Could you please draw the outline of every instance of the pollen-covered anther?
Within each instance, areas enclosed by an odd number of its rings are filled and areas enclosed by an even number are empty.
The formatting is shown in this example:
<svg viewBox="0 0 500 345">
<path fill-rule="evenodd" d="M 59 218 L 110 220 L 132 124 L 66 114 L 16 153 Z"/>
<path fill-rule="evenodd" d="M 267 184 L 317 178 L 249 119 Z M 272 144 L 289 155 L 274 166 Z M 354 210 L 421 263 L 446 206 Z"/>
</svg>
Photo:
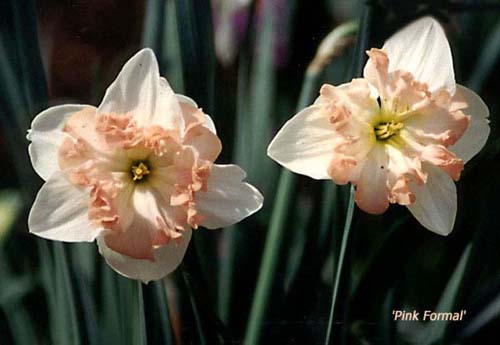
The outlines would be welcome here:
<svg viewBox="0 0 500 345">
<path fill-rule="evenodd" d="M 397 122 L 392 121 L 388 122 L 382 122 L 378 124 L 374 127 L 374 130 L 377 140 L 386 140 L 399 133 L 399 132 L 404 126 L 405 125 L 401 122 Z"/>
<path fill-rule="evenodd" d="M 150 174 L 150 171 L 148 167 L 144 162 L 141 162 L 137 165 L 132 166 L 131 170 L 133 181 L 138 181 L 142 180 L 145 176 Z"/>
</svg>

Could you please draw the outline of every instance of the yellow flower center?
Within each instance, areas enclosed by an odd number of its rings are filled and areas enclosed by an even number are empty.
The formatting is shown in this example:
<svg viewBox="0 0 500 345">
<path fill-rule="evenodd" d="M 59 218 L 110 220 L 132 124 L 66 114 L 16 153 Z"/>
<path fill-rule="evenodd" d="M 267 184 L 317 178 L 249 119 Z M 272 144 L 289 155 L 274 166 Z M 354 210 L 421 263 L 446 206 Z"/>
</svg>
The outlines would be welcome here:
<svg viewBox="0 0 500 345">
<path fill-rule="evenodd" d="M 141 162 L 137 165 L 132 166 L 131 170 L 133 181 L 138 181 L 142 180 L 145 176 L 150 174 L 150 171 L 148 167 L 144 162 Z"/>
<path fill-rule="evenodd" d="M 399 132 L 404 126 L 405 125 L 401 122 L 390 121 L 388 122 L 381 122 L 374 126 L 374 130 L 375 134 L 377 140 L 382 141 L 386 140 L 399 133 Z"/>
</svg>

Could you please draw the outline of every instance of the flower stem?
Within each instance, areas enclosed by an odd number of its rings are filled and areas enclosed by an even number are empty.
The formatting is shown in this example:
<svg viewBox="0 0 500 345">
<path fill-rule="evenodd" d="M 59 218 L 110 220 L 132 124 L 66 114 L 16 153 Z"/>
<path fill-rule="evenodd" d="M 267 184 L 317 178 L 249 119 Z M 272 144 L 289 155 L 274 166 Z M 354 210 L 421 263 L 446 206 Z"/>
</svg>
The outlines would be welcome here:
<svg viewBox="0 0 500 345">
<path fill-rule="evenodd" d="M 332 344 L 332 331 L 335 308 L 342 272 L 344 259 L 351 227 L 352 223 L 355 206 L 355 188 L 351 184 L 348 206 L 341 245 L 335 273 L 328 326 L 325 340 L 325 344 Z M 364 63 L 366 59 L 365 50 L 369 47 L 370 39 L 370 29 L 372 22 L 372 5 L 367 1 L 363 9 L 354 55 L 353 68 L 353 75 L 358 78 L 362 75 Z"/>
<path fill-rule="evenodd" d="M 266 239 L 264 251 L 248 323 L 243 344 L 248 345 L 259 344 L 262 324 L 269 300 L 279 257 L 281 244 L 288 215 L 294 201 L 293 195 L 297 177 L 289 171 L 283 169 L 280 176 L 274 205 Z M 333 57 L 342 51 L 336 48 L 340 44 L 344 45 L 343 39 L 347 36 L 352 35 L 354 30 L 346 30 L 342 27 L 344 33 L 338 36 L 338 41 L 330 44 L 330 49 L 335 50 L 328 58 L 331 59 L 323 59 L 321 64 L 312 63 L 307 70 L 297 106 L 297 112 L 311 103 L 316 92 L 318 82 L 324 68 Z"/>
<path fill-rule="evenodd" d="M 337 262 L 337 267 L 335 271 L 335 276 L 333 290 L 332 295 L 330 312 L 327 333 L 325 341 L 325 344 L 331 344 L 331 339 L 335 306 L 339 288 L 343 265 L 346 250 L 353 217 L 355 206 L 354 199 L 355 191 L 353 186 L 351 186 L 350 195 L 345 223 L 343 233 L 339 256 Z"/>
<path fill-rule="evenodd" d="M 259 343 L 262 322 L 267 306 L 279 256 L 280 244 L 281 244 L 288 212 L 292 204 L 292 198 L 288 196 L 293 195 L 293 190 L 296 183 L 296 176 L 287 170 L 282 170 L 279 181 L 275 205 L 273 211 L 269 230 L 266 239 L 266 243 L 253 302 L 244 341 L 244 344 L 250 345 Z"/>
</svg>

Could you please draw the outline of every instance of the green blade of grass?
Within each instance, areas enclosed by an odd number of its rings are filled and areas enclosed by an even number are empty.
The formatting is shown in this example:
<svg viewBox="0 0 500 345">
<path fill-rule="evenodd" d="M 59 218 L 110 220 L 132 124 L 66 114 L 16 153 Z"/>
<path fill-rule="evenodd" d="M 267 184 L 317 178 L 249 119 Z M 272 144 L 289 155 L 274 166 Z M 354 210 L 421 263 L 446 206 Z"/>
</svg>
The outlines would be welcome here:
<svg viewBox="0 0 500 345">
<path fill-rule="evenodd" d="M 178 93 L 182 93 L 185 88 L 183 78 L 183 66 L 181 56 L 181 51 L 179 37 L 175 0 L 166 0 L 165 14 L 163 42 L 163 46 L 161 58 L 162 62 L 160 65 L 166 67 L 162 71 L 162 75 L 165 75 L 173 89 Z"/>
<path fill-rule="evenodd" d="M 20 1 L 10 0 L 11 5 L 16 36 L 17 54 L 21 67 L 21 82 L 27 102 L 28 109 L 27 115 L 36 113 L 45 106 L 47 98 L 46 83 L 38 41 L 36 6 L 35 0 Z"/>
<path fill-rule="evenodd" d="M 474 316 L 470 318 L 468 322 L 460 333 L 460 340 L 469 338 L 473 336 L 480 330 L 485 326 L 497 318 L 500 314 L 500 294 L 497 294 L 495 297 L 488 301 L 482 309 Z"/>
<path fill-rule="evenodd" d="M 7 324 L 15 344 L 26 345 L 31 345 L 35 343 L 36 339 L 33 321 L 23 306 L 23 299 L 34 287 L 32 276 L 26 275 L 20 277 L 12 274 L 8 266 L 4 249 L 4 243 L 0 241 L 0 275 L 2 278 L 0 281 L 0 309 L 2 309 L 7 317 Z"/>
<path fill-rule="evenodd" d="M 215 59 L 212 23 L 211 5 L 209 0 L 176 0 L 175 5 L 177 16 L 179 39 L 183 68 L 183 75 L 185 89 L 185 93 L 196 101 L 200 107 L 204 108 L 206 112 L 214 116 L 215 121 L 217 116 L 214 112 Z"/>
<path fill-rule="evenodd" d="M 142 282 L 136 280 L 135 284 L 135 288 L 132 289 L 132 296 L 135 300 L 137 305 L 136 308 L 136 313 L 133 314 L 134 319 L 134 324 L 136 324 L 137 328 L 134 334 L 133 340 L 133 344 L 143 345 L 147 345 L 147 334 L 145 318 L 144 302 Z"/>
<path fill-rule="evenodd" d="M 30 317 L 28 313 L 22 305 L 23 304 L 12 303 L 7 304 L 9 305 L 4 305 L 3 308 L 7 316 L 8 314 L 7 321 L 13 338 L 14 344 L 19 345 L 30 345 L 37 344 L 38 340 L 35 331 L 33 327 L 33 321 Z"/>
<path fill-rule="evenodd" d="M 166 2 L 165 0 L 147 0 L 145 4 L 145 12 L 143 28 L 142 42 L 142 46 L 151 48 L 155 53 L 156 56 L 161 56 L 164 31 L 162 29 L 164 25 L 165 6 Z"/>
<path fill-rule="evenodd" d="M 333 340 L 332 333 L 338 292 L 343 269 L 344 258 L 347 246 L 353 218 L 355 207 L 355 188 L 351 185 L 347 210 L 340 250 L 336 263 L 336 267 L 332 293 L 331 303 L 328 323 L 325 340 L 325 344 L 332 344 Z M 365 51 L 369 46 L 371 23 L 372 9 L 370 4 L 366 3 L 363 10 L 359 27 L 359 32 L 356 43 L 354 55 L 353 70 L 354 76 L 361 76 L 364 64 L 365 56 Z"/>
<path fill-rule="evenodd" d="M 460 290 L 461 285 L 467 266 L 471 252 L 472 244 L 468 244 L 465 248 L 446 286 L 434 311 L 437 312 L 449 312 L 454 310 L 456 298 Z M 425 336 L 421 343 L 423 345 L 429 345 L 437 343 L 443 343 L 447 326 L 449 322 L 447 321 L 443 321 L 439 322 L 431 322 L 425 329 Z"/>
<path fill-rule="evenodd" d="M 125 316 L 120 309 L 120 290 L 117 281 L 116 273 L 112 271 L 108 265 L 103 264 L 101 267 L 101 284 L 100 288 L 101 294 L 101 309 L 99 313 L 100 334 L 100 338 L 103 344 L 126 344 L 126 337 L 125 332 L 122 327 L 125 323 L 123 320 Z"/>
<path fill-rule="evenodd" d="M 260 338 L 262 325 L 270 296 L 271 289 L 280 254 L 280 247 L 288 214 L 294 204 L 294 191 L 297 177 L 288 170 L 282 169 L 278 184 L 276 195 L 266 238 L 264 251 L 252 305 L 244 339 L 244 344 L 249 345 L 258 344 Z M 335 54 L 331 54 L 319 65 L 313 60 L 314 65 L 308 67 L 302 86 L 301 92 L 297 106 L 298 111 L 307 106 L 312 102 L 315 96 L 319 79 L 324 68 L 331 60 Z M 345 30 L 345 37 L 346 36 L 352 35 L 355 30 Z M 333 41 L 329 48 L 334 50 L 337 46 Z M 338 43 L 343 43 L 341 39 L 344 35 L 338 35 L 339 39 Z"/>
<path fill-rule="evenodd" d="M 40 267 L 40 278 L 47 300 L 48 316 L 51 344 L 57 344 L 57 329 L 56 323 L 58 315 L 57 314 L 57 296 L 54 278 L 54 260 L 47 241 L 43 240 L 36 240 L 37 243 L 40 263 L 44 263 Z"/>
<path fill-rule="evenodd" d="M 289 230 L 291 239 L 288 250 L 286 262 L 284 269 L 283 286 L 284 284 L 285 291 L 289 290 L 299 271 L 303 258 L 307 241 L 308 231 L 308 227 L 313 213 L 314 205 L 312 201 L 306 198 L 303 200 L 299 199 L 296 204 L 293 219 L 293 224 Z"/>
<path fill-rule="evenodd" d="M 329 319 L 327 331 L 325 340 L 325 344 L 333 344 L 332 336 L 334 315 L 338 292 L 340 284 L 340 279 L 342 274 L 344 259 L 350 232 L 354 213 L 355 205 L 354 200 L 355 190 L 353 186 L 351 186 L 347 212 L 341 244 L 339 255 L 337 261 L 337 266 L 335 272 L 334 286 L 333 286 Z"/>
<path fill-rule="evenodd" d="M 481 90 L 482 86 L 494 67 L 500 55 L 500 20 L 493 28 L 484 42 L 483 46 L 469 80 L 467 84 L 469 88 L 477 91 Z"/>
<path fill-rule="evenodd" d="M 178 39 L 181 56 L 183 72 L 184 93 L 195 101 L 200 108 L 212 117 L 216 125 L 222 122 L 215 110 L 214 94 L 215 90 L 215 57 L 211 5 L 210 0 L 175 0 Z M 214 261 L 210 259 L 216 251 L 215 238 L 204 233 L 195 232 L 193 236 L 193 242 L 197 244 L 204 271 L 212 276 L 216 276 L 217 267 L 210 264 Z"/>
<path fill-rule="evenodd" d="M 6 41 L 5 32 L 0 31 L 0 94 L 4 95 L 0 101 L 0 119 L 9 148 L 16 158 L 13 162 L 17 173 L 19 177 L 23 182 L 21 186 L 23 201 L 27 204 L 31 203 L 34 195 L 39 186 L 39 181 L 35 175 L 25 149 L 26 143 L 24 139 L 29 121 L 29 117 L 27 112 L 27 108 L 20 85 L 20 81 L 16 76 L 13 62 L 15 55 L 10 51 L 6 49 Z"/>
<path fill-rule="evenodd" d="M 89 345 L 95 345 L 99 344 L 99 336 L 96 309 L 96 305 L 93 288 L 96 280 L 95 278 L 96 249 L 95 243 L 74 243 L 71 247 L 71 261 L 74 274 L 77 291 L 82 311 L 83 324 L 85 327 L 86 338 Z"/>
<path fill-rule="evenodd" d="M 173 336 L 170 321 L 170 317 L 169 313 L 167 300 L 165 282 L 164 284 L 165 278 L 160 281 L 154 282 L 155 297 L 156 305 L 159 310 L 162 334 L 163 336 L 163 343 L 167 345 L 173 344 Z"/>
<path fill-rule="evenodd" d="M 147 345 L 147 337 L 144 312 L 143 295 L 141 282 L 118 276 L 117 275 L 118 299 L 118 305 L 120 317 L 120 328 L 122 333 L 121 338 L 124 339 L 124 344 L 137 345 Z"/>
<path fill-rule="evenodd" d="M 232 297 L 233 277 L 235 265 L 236 251 L 237 246 L 242 235 L 239 233 L 245 227 L 239 224 L 236 224 L 223 230 L 220 260 L 220 268 L 218 284 L 218 312 L 222 321 L 227 324 L 230 320 L 230 314 Z M 242 54 L 238 68 L 238 75 L 237 94 L 235 136 L 234 150 L 233 157 L 235 163 L 246 169 L 250 160 L 249 148 L 251 147 L 251 133 L 247 129 L 248 116 L 247 107 L 247 102 L 249 62 L 246 54 Z"/>
<path fill-rule="evenodd" d="M 11 189 L 0 190 L 0 249 L 4 239 L 8 236 L 10 232 L 13 227 L 14 223 L 21 212 L 23 207 L 21 195 L 18 191 Z"/>
<path fill-rule="evenodd" d="M 247 124 L 246 129 L 250 137 L 249 146 L 250 154 L 246 167 L 249 178 L 259 189 L 265 195 L 271 195 L 275 186 L 273 177 L 277 174 L 276 165 L 270 160 L 262 160 L 261 158 L 266 156 L 267 145 L 271 138 L 271 117 L 274 107 L 276 83 L 274 62 L 277 10 L 271 2 L 265 2 L 262 9 L 261 24 L 256 34 L 256 42 L 254 62 L 251 72 L 248 103 L 248 113 L 246 117 Z M 270 210 L 264 206 L 264 210 L 258 213 L 258 218 L 266 218 Z"/>
<path fill-rule="evenodd" d="M 281 242 L 284 232 L 287 215 L 291 208 L 294 202 L 293 198 L 296 181 L 296 176 L 289 171 L 282 169 L 278 184 L 275 200 L 265 245 L 263 257 L 257 281 L 257 284 L 244 339 L 244 344 L 249 345 L 258 344 L 260 337 L 262 324 L 269 299 L 274 276 L 277 266 Z M 297 108 L 300 109 L 309 104 L 313 99 L 317 85 L 319 73 L 308 73 L 305 78 Z"/>
<path fill-rule="evenodd" d="M 53 245 L 55 274 L 56 304 L 56 324 L 55 328 L 56 334 L 57 344 L 72 344 L 76 345 L 81 344 L 81 338 L 73 287 L 71 282 L 70 273 L 67 256 L 65 252 L 64 244 L 60 242 L 54 242 Z"/>
<path fill-rule="evenodd" d="M 288 212 L 293 204 L 293 196 L 297 177 L 288 170 L 282 170 L 279 180 L 278 185 L 275 202 L 268 231 L 266 238 L 264 251 L 252 305 L 244 339 L 244 344 L 247 345 L 259 344 L 260 335 L 263 321 L 269 300 L 272 286 L 277 265 Z"/>
<path fill-rule="evenodd" d="M 181 270 L 184 282 L 192 307 L 193 312 L 197 326 L 200 341 L 209 344 L 218 343 L 220 337 L 227 343 L 232 343 L 232 338 L 230 333 L 225 325 L 212 310 L 212 304 L 207 293 L 207 285 L 202 273 L 202 266 L 197 251 L 196 243 L 192 241 L 189 246 L 181 266 Z"/>
<path fill-rule="evenodd" d="M 187 288 L 190 302 L 195 320 L 198 336 L 199 343 L 202 345 L 207 345 L 207 340 L 206 329 L 202 318 L 201 313 L 198 302 L 196 298 L 194 288 L 192 282 L 192 278 L 187 270 L 182 267 L 182 274 L 184 281 L 185 285 Z"/>
</svg>

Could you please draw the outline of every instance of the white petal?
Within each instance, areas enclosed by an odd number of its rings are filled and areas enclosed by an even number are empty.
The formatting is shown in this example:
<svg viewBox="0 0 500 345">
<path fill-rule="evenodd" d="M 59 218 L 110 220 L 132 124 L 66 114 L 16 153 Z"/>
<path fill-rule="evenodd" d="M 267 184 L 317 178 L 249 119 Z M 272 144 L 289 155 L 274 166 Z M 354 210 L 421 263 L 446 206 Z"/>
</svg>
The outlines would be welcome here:
<svg viewBox="0 0 500 345">
<path fill-rule="evenodd" d="M 217 135 L 216 128 L 214 123 L 212 119 L 209 115 L 205 114 L 205 123 L 202 125 L 211 131 L 213 133 Z"/>
<path fill-rule="evenodd" d="M 191 237 L 192 231 L 188 230 L 183 233 L 182 239 L 177 242 L 173 239 L 168 245 L 160 246 L 154 250 L 155 262 L 147 260 L 134 259 L 116 252 L 106 246 L 103 236 L 99 237 L 97 241 L 99 247 L 99 251 L 109 265 L 118 273 L 128 278 L 140 280 L 146 283 L 153 280 L 161 279 L 176 269 L 181 262 L 184 256 Z"/>
<path fill-rule="evenodd" d="M 160 77 L 160 89 L 156 112 L 154 116 L 146 123 L 149 124 L 159 124 L 166 128 L 183 130 L 185 125 L 178 99 L 176 95 L 165 78 Z"/>
<path fill-rule="evenodd" d="M 32 142 L 29 146 L 28 150 L 32 165 L 39 176 L 44 180 L 48 180 L 52 173 L 58 170 L 58 150 L 61 143 L 65 136 L 62 130 L 68 118 L 75 113 L 87 108 L 95 108 L 88 105 L 71 105 L 61 105 L 52 107 L 45 110 L 37 115 L 32 122 L 31 127 L 26 138 Z"/>
<path fill-rule="evenodd" d="M 268 156 L 286 168 L 296 173 L 305 175 L 315 179 L 330 179 L 327 172 L 328 167 L 332 158 L 336 135 L 330 123 L 329 117 L 324 115 L 319 105 L 313 105 L 302 110 L 288 121 L 276 135 L 270 144 L 267 151 Z"/>
<path fill-rule="evenodd" d="M 382 49 L 387 52 L 389 59 L 389 72 L 400 69 L 405 70 L 412 73 L 418 81 L 427 83 L 431 92 L 434 92 L 440 89 L 446 89 L 452 96 L 455 92 L 455 81 L 451 51 L 447 38 L 441 25 L 433 17 L 424 17 L 411 23 L 390 37 L 385 43 Z"/>
<path fill-rule="evenodd" d="M 471 90 L 461 85 L 457 85 L 457 91 L 455 95 L 456 99 L 466 101 L 468 105 L 467 109 L 463 110 L 464 114 L 471 116 L 471 120 L 467 129 L 463 135 L 450 149 L 452 151 L 465 162 L 469 161 L 474 156 L 481 150 L 486 143 L 490 133 L 489 120 L 489 110 L 487 106 L 478 95 Z"/>
<path fill-rule="evenodd" d="M 381 214 L 386 211 L 389 205 L 387 187 L 387 177 L 389 157 L 385 150 L 383 145 L 376 144 L 372 149 L 367 156 L 362 168 L 361 174 L 356 182 L 356 189 L 355 200 L 359 208 L 371 214 Z"/>
<path fill-rule="evenodd" d="M 189 97 L 180 94 L 176 94 L 178 101 L 181 105 L 186 105 L 191 108 L 198 109 L 198 105 L 197 104 L 194 100 Z M 205 122 L 203 126 L 210 130 L 212 133 L 217 134 L 215 125 L 212 119 L 209 115 L 205 114 Z"/>
<path fill-rule="evenodd" d="M 48 239 L 69 242 L 91 242 L 99 235 L 102 230 L 91 224 L 88 217 L 89 193 L 86 189 L 77 187 L 69 183 L 63 174 L 59 172 L 55 172 L 39 191 L 29 214 L 28 223 L 30 232 L 38 236 Z"/>
<path fill-rule="evenodd" d="M 137 121 L 140 126 L 151 125 L 159 125 L 171 129 L 183 128 L 183 120 L 179 105 L 174 93 L 165 78 L 160 78 L 158 64 L 155 55 L 151 49 L 146 48 L 141 50 L 126 62 L 116 79 L 108 88 L 99 108 L 99 113 L 117 113 L 121 114 L 130 113 Z"/>
<path fill-rule="evenodd" d="M 421 186 L 412 185 L 412 190 L 415 194 L 416 200 L 414 204 L 407 206 L 410 211 L 417 220 L 426 228 L 438 234 L 445 236 L 449 234 L 452 230 L 454 225 L 457 209 L 457 201 L 456 186 L 450 177 L 440 169 L 429 164 L 425 164 L 424 168 L 428 173 L 427 183 Z"/>
<path fill-rule="evenodd" d="M 263 197 L 257 189 L 248 183 L 242 182 L 246 175 L 244 171 L 239 167 L 235 165 L 213 165 L 208 181 L 208 192 L 196 192 L 196 206 L 198 211 L 202 218 L 201 225 L 210 229 L 214 229 L 228 226 L 236 223 L 258 211 L 262 207 L 263 201 Z"/>
</svg>

